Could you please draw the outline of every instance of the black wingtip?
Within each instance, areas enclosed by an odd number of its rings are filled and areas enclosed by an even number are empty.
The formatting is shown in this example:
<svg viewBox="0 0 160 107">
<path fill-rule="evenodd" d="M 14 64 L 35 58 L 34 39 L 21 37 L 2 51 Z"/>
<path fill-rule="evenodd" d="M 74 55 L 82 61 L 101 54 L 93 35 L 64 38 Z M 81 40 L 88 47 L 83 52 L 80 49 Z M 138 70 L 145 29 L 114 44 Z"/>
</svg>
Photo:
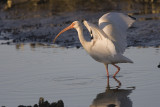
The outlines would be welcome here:
<svg viewBox="0 0 160 107">
<path fill-rule="evenodd" d="M 93 38 L 93 36 L 91 36 L 91 41 Z"/>
<path fill-rule="evenodd" d="M 81 22 L 83 23 L 85 20 L 86 19 L 82 19 Z"/>
<path fill-rule="evenodd" d="M 128 15 L 131 19 L 136 20 L 136 18 L 130 15 Z"/>
</svg>

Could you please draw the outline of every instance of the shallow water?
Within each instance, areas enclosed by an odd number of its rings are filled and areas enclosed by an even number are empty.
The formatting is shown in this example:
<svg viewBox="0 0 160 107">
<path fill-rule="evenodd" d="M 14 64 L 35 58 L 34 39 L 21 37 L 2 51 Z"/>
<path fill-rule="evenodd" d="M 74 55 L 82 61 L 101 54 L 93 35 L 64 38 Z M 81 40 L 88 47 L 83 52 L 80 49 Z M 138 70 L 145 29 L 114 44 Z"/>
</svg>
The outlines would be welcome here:
<svg viewBox="0 0 160 107">
<path fill-rule="evenodd" d="M 108 105 L 118 105 L 121 107 L 158 107 L 160 103 L 159 101 L 160 97 L 160 68 L 157 67 L 160 61 L 160 52 L 159 48 L 134 48 L 132 47 L 126 50 L 125 55 L 134 61 L 134 64 L 117 64 L 122 68 L 116 79 L 109 77 L 109 82 L 107 85 L 107 80 L 106 73 L 104 65 L 99 63 L 95 61 L 82 49 L 70 48 L 71 49 L 61 48 L 53 48 L 53 46 L 42 46 L 23 45 L 19 46 L 11 45 L 0 45 L 0 106 L 15 107 L 21 104 L 26 105 L 33 105 L 38 102 L 39 97 L 43 97 L 50 102 L 56 101 L 62 99 L 64 102 L 65 107 L 105 107 Z M 110 75 L 112 76 L 116 69 L 111 66 L 109 66 Z"/>
</svg>

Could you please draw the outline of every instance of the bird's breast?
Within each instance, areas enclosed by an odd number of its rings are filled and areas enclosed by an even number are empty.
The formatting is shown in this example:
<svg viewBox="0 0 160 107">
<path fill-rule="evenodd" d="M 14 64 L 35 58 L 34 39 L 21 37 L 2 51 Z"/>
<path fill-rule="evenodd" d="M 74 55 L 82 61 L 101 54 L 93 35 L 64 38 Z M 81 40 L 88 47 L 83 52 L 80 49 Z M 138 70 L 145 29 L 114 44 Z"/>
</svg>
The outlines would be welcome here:
<svg viewBox="0 0 160 107">
<path fill-rule="evenodd" d="M 99 62 L 105 63 L 104 62 L 108 63 L 111 61 L 108 59 L 113 58 L 114 54 L 113 56 L 112 52 L 110 52 L 110 51 L 105 44 L 101 45 L 100 44 L 99 42 L 98 45 L 95 41 L 95 44 L 93 41 L 93 44 L 91 46 L 89 51 L 88 52 L 92 58 Z"/>
</svg>

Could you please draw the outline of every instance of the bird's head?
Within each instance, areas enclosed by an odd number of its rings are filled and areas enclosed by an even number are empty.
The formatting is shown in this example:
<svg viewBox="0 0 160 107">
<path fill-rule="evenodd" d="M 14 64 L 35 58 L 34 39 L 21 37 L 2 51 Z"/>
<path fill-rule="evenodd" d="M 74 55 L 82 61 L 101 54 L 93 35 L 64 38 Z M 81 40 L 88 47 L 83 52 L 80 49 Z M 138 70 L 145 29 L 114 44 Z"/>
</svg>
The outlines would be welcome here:
<svg viewBox="0 0 160 107">
<path fill-rule="evenodd" d="M 53 42 L 54 44 L 56 40 L 60 35 L 61 34 L 66 31 L 70 29 L 76 28 L 75 29 L 79 28 L 80 24 L 80 22 L 78 21 L 74 21 L 72 24 L 65 28 L 54 38 Z"/>
</svg>

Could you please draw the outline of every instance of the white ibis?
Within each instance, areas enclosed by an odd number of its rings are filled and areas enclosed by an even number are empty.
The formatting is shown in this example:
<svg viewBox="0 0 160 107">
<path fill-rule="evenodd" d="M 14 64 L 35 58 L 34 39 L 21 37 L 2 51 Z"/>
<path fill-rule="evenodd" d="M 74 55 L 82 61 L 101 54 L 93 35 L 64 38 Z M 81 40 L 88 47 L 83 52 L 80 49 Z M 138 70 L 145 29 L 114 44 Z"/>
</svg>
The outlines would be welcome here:
<svg viewBox="0 0 160 107">
<path fill-rule="evenodd" d="M 120 63 L 133 63 L 130 59 L 124 56 L 123 54 L 125 50 L 127 45 L 126 38 L 127 35 L 126 30 L 132 25 L 135 20 L 133 17 L 122 13 L 114 12 L 109 12 L 111 13 L 104 14 L 99 20 L 99 27 L 86 21 L 83 21 L 84 24 L 90 33 L 91 37 L 91 41 L 88 41 L 84 38 L 82 25 L 79 21 L 75 21 L 69 26 L 61 31 L 55 38 L 53 42 L 55 42 L 58 36 L 64 32 L 68 30 L 73 28 L 77 30 L 79 39 L 83 47 L 90 56 L 97 61 L 102 63 L 104 64 L 106 68 L 107 76 L 109 76 L 108 68 L 108 64 L 111 64 L 117 68 L 117 70 L 113 76 L 114 78 L 119 71 L 120 71 L 120 67 L 115 64 Z"/>
</svg>

